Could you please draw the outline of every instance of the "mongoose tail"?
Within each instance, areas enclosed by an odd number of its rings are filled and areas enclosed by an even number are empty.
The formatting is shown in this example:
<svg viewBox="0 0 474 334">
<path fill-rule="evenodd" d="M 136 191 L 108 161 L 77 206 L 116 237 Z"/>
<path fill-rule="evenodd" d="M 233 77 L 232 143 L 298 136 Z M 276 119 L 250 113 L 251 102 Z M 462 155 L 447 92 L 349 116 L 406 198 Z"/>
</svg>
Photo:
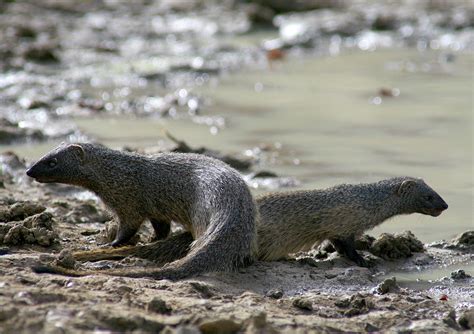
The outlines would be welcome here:
<svg viewBox="0 0 474 334">
<path fill-rule="evenodd" d="M 150 260 L 160 265 L 175 261 L 186 256 L 190 249 L 191 245 L 194 240 L 190 232 L 182 232 L 170 236 L 170 237 L 164 240 L 160 240 L 149 244 L 136 246 L 129 246 L 117 248 L 102 248 L 89 251 L 74 252 L 73 255 L 74 259 L 78 261 L 95 261 L 121 259 L 130 256 L 135 256 L 141 258 Z"/>
<path fill-rule="evenodd" d="M 254 248 L 244 253 L 241 251 L 236 252 L 228 247 L 231 243 L 231 240 L 238 238 L 232 230 L 227 233 L 223 232 L 215 233 L 212 231 L 192 244 L 191 251 L 186 256 L 159 269 L 151 268 L 133 270 L 127 269 L 102 270 L 92 271 L 85 271 L 69 269 L 54 265 L 40 265 L 32 267 L 33 271 L 42 274 L 46 273 L 63 275 L 77 277 L 99 274 L 127 277 L 177 280 L 202 274 L 207 272 L 228 271 L 250 264 L 253 260 Z M 181 255 L 187 252 L 187 246 L 192 236 L 188 233 L 182 233 L 165 240 L 156 242 L 150 248 L 148 244 L 142 248 L 130 247 L 123 248 L 123 253 L 120 253 L 121 249 L 111 249 L 113 255 L 120 255 L 129 254 L 132 249 L 135 255 L 141 253 L 149 257 L 158 252 L 161 259 L 166 261 L 166 257 L 159 253 L 160 249 L 165 252 L 170 252 L 168 259 Z M 176 253 L 165 248 L 169 246 L 176 247 Z M 89 252 L 83 252 L 89 260 L 91 257 Z M 174 241 L 182 242 L 180 244 L 174 243 Z M 101 254 L 107 255 L 107 251 Z M 249 254 L 243 257 L 242 254 Z"/>
</svg>

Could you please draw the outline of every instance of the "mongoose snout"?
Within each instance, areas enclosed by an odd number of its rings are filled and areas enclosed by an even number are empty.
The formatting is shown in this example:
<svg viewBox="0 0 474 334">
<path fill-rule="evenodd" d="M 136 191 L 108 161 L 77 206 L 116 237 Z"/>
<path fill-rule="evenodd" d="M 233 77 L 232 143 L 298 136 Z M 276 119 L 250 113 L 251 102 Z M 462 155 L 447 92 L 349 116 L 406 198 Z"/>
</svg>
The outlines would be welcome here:
<svg viewBox="0 0 474 334">
<path fill-rule="evenodd" d="M 413 212 L 429 215 L 435 217 L 439 216 L 442 212 L 448 208 L 448 205 L 440 195 L 429 186 L 421 179 L 412 179 L 403 181 L 397 193 L 406 203 L 410 203 L 413 209 Z"/>
</svg>

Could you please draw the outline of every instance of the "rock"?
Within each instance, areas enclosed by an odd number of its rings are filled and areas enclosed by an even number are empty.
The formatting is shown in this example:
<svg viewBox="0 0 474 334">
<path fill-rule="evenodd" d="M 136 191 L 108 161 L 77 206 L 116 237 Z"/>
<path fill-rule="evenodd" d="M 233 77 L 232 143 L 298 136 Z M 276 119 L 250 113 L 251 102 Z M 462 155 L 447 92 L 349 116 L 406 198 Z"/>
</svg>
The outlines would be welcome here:
<svg viewBox="0 0 474 334">
<path fill-rule="evenodd" d="M 6 211 L 2 212 L 0 216 L 3 221 L 17 221 L 22 220 L 30 216 L 43 212 L 46 208 L 42 205 L 35 202 L 27 201 L 20 201 L 10 206 Z"/>
<path fill-rule="evenodd" d="M 257 333 L 274 334 L 279 333 L 276 329 L 271 326 L 267 321 L 267 317 L 266 313 L 262 311 L 256 315 L 249 318 L 245 323 L 245 333 L 250 334 Z"/>
<path fill-rule="evenodd" d="M 162 314 L 167 314 L 171 313 L 172 309 L 166 303 L 166 302 L 161 299 L 157 297 L 154 297 L 147 305 L 147 311 Z"/>
<path fill-rule="evenodd" d="M 308 311 L 312 311 L 313 309 L 313 308 L 311 300 L 308 299 L 303 297 L 298 297 L 293 300 L 292 305 L 297 308 Z"/>
<path fill-rule="evenodd" d="M 229 155 L 220 153 L 220 152 L 203 147 L 193 148 L 184 141 L 178 139 L 166 131 L 167 138 L 174 142 L 177 146 L 170 152 L 191 153 L 203 154 L 214 158 L 222 161 L 226 163 L 232 167 L 238 170 L 243 171 L 247 170 L 251 167 L 252 163 L 249 159 L 242 159 Z"/>
<path fill-rule="evenodd" d="M 202 322 L 199 326 L 199 328 L 203 334 L 227 334 L 236 333 L 241 330 L 242 325 L 230 319 L 216 319 Z"/>
<path fill-rule="evenodd" d="M 380 330 L 381 329 L 375 326 L 370 323 L 366 323 L 366 326 L 365 324 L 364 329 L 365 331 L 370 333 L 371 332 L 379 332 Z"/>
<path fill-rule="evenodd" d="M 377 286 L 377 292 L 381 294 L 391 293 L 399 291 L 400 288 L 399 287 L 396 282 L 396 277 L 391 277 L 393 278 L 386 279 L 381 283 Z"/>
<path fill-rule="evenodd" d="M 368 313 L 370 309 L 374 308 L 373 302 L 359 294 L 358 294 L 351 296 L 349 307 L 350 305 L 350 309 L 344 312 L 344 316 L 351 317 L 357 315 Z"/>
<path fill-rule="evenodd" d="M 351 300 L 348 298 L 345 298 L 338 300 L 333 304 L 338 307 L 345 308 L 351 305 L 350 304 Z"/>
<path fill-rule="evenodd" d="M 14 224 L 0 224 L 0 236 L 4 235 L 0 242 L 9 245 L 34 244 L 38 244 L 42 246 L 49 246 L 57 242 L 58 237 L 56 233 L 53 229 L 53 224 L 54 220 L 51 213 L 47 212 L 43 212 L 38 214 L 28 217 L 22 221 Z"/>
<path fill-rule="evenodd" d="M 270 171 L 263 170 L 258 172 L 257 172 L 252 175 L 252 178 L 274 178 L 279 176 L 275 173 Z"/>
<path fill-rule="evenodd" d="M 376 239 L 372 236 L 365 234 L 355 240 L 355 248 L 358 250 L 368 251 L 371 247 L 373 243 L 375 240 Z"/>
<path fill-rule="evenodd" d="M 0 310 L 0 323 L 11 319 L 15 314 L 18 314 L 19 310 L 15 307 L 2 307 Z"/>
<path fill-rule="evenodd" d="M 269 290 L 266 294 L 266 296 L 274 299 L 278 299 L 282 298 L 284 293 L 283 290 L 279 289 L 271 289 L 273 290 Z"/>
<path fill-rule="evenodd" d="M 214 292 L 212 291 L 210 286 L 206 284 L 198 282 L 189 282 L 188 284 L 191 286 L 194 291 L 199 293 L 200 294 L 202 298 L 206 298 L 206 299 L 211 297 L 214 296 Z"/>
<path fill-rule="evenodd" d="M 20 54 L 23 58 L 33 61 L 40 62 L 58 62 L 59 60 L 58 55 L 57 57 L 56 51 L 59 45 L 57 43 L 50 41 L 40 42 L 30 43 L 24 44 L 19 48 Z"/>
<path fill-rule="evenodd" d="M 56 264 L 63 267 L 71 269 L 74 269 L 76 266 L 76 261 L 71 251 L 65 249 L 60 252 L 56 260 Z"/>
<path fill-rule="evenodd" d="M 394 235 L 386 233 L 381 234 L 374 242 L 370 250 L 371 253 L 382 258 L 386 260 L 406 258 L 412 256 L 413 252 L 423 252 L 424 248 L 423 243 L 416 238 L 410 231 L 406 231 L 402 233 L 398 233 Z"/>
<path fill-rule="evenodd" d="M 455 238 L 452 242 L 453 245 L 459 248 L 465 248 L 474 247 L 474 231 L 468 231 L 461 234 Z"/>
<path fill-rule="evenodd" d="M 465 271 L 461 269 L 459 269 L 451 273 L 451 278 L 455 280 L 457 280 L 471 278 L 471 275 L 465 273 Z"/>
<path fill-rule="evenodd" d="M 460 317 L 458 321 L 459 324 L 462 328 L 467 329 L 474 329 L 474 308 L 471 308 L 471 309 L 464 311 Z"/>
<path fill-rule="evenodd" d="M 457 329 L 459 328 L 458 324 L 456 321 L 456 313 L 454 309 L 450 311 L 449 311 L 443 319 L 443 322 L 447 325 L 452 328 Z"/>
</svg>

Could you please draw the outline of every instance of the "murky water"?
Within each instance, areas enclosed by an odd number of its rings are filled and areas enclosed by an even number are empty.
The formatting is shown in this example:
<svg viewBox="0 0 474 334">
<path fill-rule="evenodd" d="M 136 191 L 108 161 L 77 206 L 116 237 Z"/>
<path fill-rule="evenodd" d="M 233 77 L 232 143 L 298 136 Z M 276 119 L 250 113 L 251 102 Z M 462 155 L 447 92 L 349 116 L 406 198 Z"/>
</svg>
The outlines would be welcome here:
<svg viewBox="0 0 474 334">
<path fill-rule="evenodd" d="M 398 175 L 420 176 L 444 197 L 451 207 L 438 218 L 416 215 L 396 218 L 374 230 L 373 234 L 411 230 L 424 242 L 451 238 L 457 234 L 473 227 L 473 151 L 472 146 L 473 112 L 473 60 L 471 55 L 448 56 L 434 52 L 421 54 L 412 50 L 387 51 L 347 53 L 337 57 L 298 59 L 273 64 L 270 68 L 243 72 L 226 76 L 217 86 L 211 85 L 200 89 L 199 93 L 210 98 L 211 106 L 206 109 L 205 115 L 224 117 L 227 126 L 216 134 L 212 134 L 208 127 L 186 120 L 124 118 L 76 119 L 78 126 L 101 141 L 112 146 L 143 146 L 155 144 L 162 139 L 164 128 L 194 146 L 206 146 L 228 152 L 242 152 L 262 144 L 275 144 L 282 145 L 273 164 L 260 166 L 275 171 L 280 175 L 297 177 L 303 188 L 327 187 L 338 183 L 367 182 Z M 19 153 L 33 158 L 53 147 L 53 143 L 32 146 L 22 145 L 13 147 Z M 383 97 L 380 88 L 394 89 L 395 97 Z"/>
</svg>

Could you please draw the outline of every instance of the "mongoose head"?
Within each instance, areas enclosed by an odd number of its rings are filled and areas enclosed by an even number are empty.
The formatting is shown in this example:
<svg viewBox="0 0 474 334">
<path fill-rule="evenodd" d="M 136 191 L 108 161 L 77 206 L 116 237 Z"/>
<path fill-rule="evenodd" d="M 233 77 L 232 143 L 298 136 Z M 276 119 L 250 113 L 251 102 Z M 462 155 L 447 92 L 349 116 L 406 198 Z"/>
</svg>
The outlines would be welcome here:
<svg viewBox="0 0 474 334">
<path fill-rule="evenodd" d="M 442 199 L 440 195 L 429 186 L 421 179 L 408 178 L 400 182 L 395 193 L 402 199 L 403 206 L 407 209 L 408 213 L 419 213 L 435 217 L 439 216 L 442 212 L 448 208 L 447 203 Z"/>
<path fill-rule="evenodd" d="M 86 155 L 84 148 L 79 144 L 64 144 L 48 153 L 44 156 L 26 171 L 26 174 L 41 183 L 54 183 L 52 182 L 71 184 L 75 184 L 82 174 L 82 168 Z"/>
</svg>

